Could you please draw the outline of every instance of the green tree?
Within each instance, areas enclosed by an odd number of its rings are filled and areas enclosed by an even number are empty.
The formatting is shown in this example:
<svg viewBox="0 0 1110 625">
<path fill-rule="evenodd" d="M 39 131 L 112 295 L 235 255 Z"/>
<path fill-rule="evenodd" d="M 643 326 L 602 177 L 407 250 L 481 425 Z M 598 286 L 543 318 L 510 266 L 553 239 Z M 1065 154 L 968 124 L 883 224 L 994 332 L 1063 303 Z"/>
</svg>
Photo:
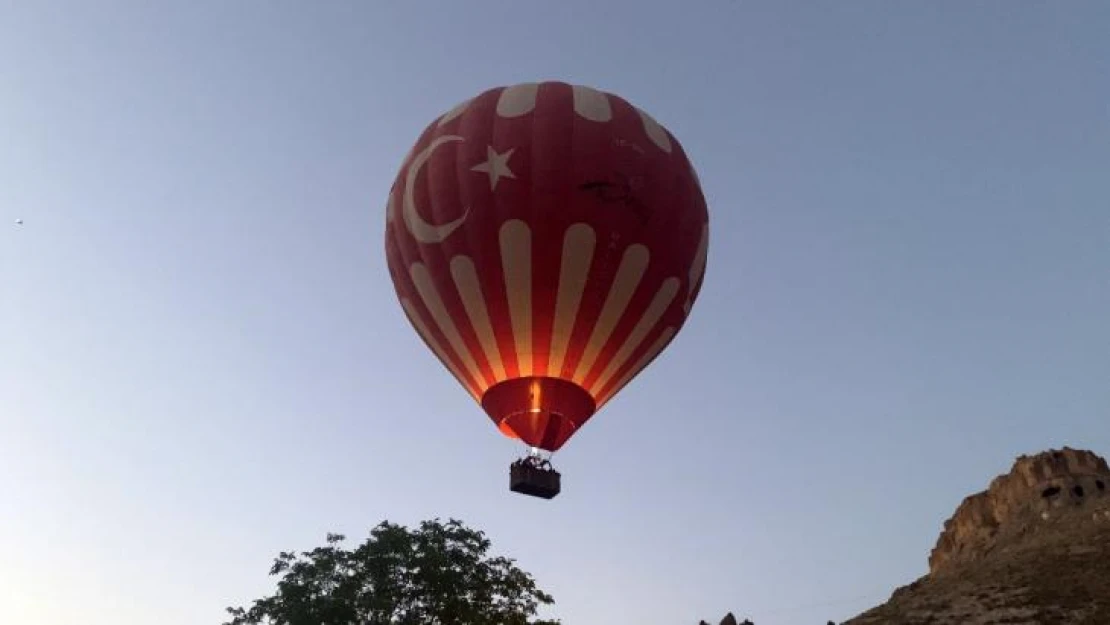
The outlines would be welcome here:
<svg viewBox="0 0 1110 625">
<path fill-rule="evenodd" d="M 532 621 L 540 605 L 551 605 L 554 598 L 538 589 L 531 575 L 516 567 L 512 559 L 486 556 L 491 544 L 483 532 L 468 528 L 454 518 L 445 523 L 438 519 L 422 522 L 417 530 L 384 521 L 372 530 L 366 541 L 350 551 L 342 546 L 344 535 L 327 534 L 327 545 L 299 554 L 283 551 L 275 560 L 269 574 L 281 576 L 275 594 L 256 600 L 250 608 L 227 608 L 232 619 L 223 625 L 557 625 L 559 621 Z"/>
</svg>

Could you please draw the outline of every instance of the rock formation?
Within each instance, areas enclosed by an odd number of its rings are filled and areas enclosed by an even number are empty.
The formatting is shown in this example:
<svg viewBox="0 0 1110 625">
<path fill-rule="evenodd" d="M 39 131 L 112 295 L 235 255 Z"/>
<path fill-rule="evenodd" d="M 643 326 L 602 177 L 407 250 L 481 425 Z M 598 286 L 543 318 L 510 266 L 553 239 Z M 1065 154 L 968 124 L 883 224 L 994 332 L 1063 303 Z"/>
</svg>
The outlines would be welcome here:
<svg viewBox="0 0 1110 625">
<path fill-rule="evenodd" d="M 997 544 L 1033 530 L 1060 508 L 1083 505 L 1087 501 L 1110 495 L 1110 468 L 1105 460 L 1091 452 L 1066 448 L 1029 456 L 1021 456 L 1015 462 L 1010 472 L 994 479 L 987 490 L 967 497 L 947 522 L 929 559 L 930 574 L 937 575 L 961 563 L 975 562 L 990 552 Z"/>
<path fill-rule="evenodd" d="M 889 602 L 844 623 L 850 625 L 957 623 L 964 625 L 1003 623 L 1015 625 L 1061 624 L 1110 625 L 1110 468 L 1105 460 L 1091 452 L 1065 448 L 1017 458 L 1010 472 L 994 479 L 986 490 L 966 498 L 947 522 L 929 558 L 929 575 L 895 591 Z"/>
<path fill-rule="evenodd" d="M 742 622 L 738 623 L 735 616 L 730 612 L 721 620 L 720 625 L 755 625 L 751 621 L 746 619 Z M 702 620 L 698 625 L 709 625 L 706 621 Z"/>
</svg>

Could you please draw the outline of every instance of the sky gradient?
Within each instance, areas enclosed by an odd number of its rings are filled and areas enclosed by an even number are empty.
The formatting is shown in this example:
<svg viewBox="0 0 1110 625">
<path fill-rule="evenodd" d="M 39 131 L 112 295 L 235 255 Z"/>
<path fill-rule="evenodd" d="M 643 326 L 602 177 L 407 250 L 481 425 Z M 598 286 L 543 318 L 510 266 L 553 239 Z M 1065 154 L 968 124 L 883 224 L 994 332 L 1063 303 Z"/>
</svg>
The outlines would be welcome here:
<svg viewBox="0 0 1110 625">
<path fill-rule="evenodd" d="M 822 623 L 855 615 L 921 574 L 944 518 L 1020 454 L 1065 444 L 1110 453 L 1110 4 L 1096 1 L 942 3 L 622 2 L 103 2 L 5 2 L 0 17 L 0 622 L 24 625 L 193 625 L 222 622 L 224 606 L 245 604 L 273 588 L 267 569 L 278 551 L 312 549 L 332 530 L 359 540 L 381 519 L 411 524 L 432 516 L 455 517 L 481 529 L 557 598 L 553 614 L 567 623 L 694 623 L 733 611 L 762 625 Z M 382 248 L 386 196 L 401 160 L 426 124 L 458 102 L 491 86 L 550 78 L 619 93 L 669 127 L 696 165 L 709 203 L 711 234 L 706 282 L 689 321 L 672 345 L 556 456 L 565 492 L 549 503 L 508 493 L 506 467 L 520 449 L 500 434 L 409 328 L 390 284 Z"/>
</svg>

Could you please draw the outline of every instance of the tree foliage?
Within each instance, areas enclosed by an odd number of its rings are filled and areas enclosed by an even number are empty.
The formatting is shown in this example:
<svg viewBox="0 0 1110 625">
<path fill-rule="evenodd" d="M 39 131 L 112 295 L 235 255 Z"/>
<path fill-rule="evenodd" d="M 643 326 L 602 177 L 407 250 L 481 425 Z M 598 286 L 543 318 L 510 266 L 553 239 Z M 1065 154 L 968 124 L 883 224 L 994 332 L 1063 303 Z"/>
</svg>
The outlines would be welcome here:
<svg viewBox="0 0 1110 625">
<path fill-rule="evenodd" d="M 326 545 L 303 553 L 282 552 L 275 560 L 269 574 L 281 576 L 275 594 L 256 600 L 250 608 L 227 608 L 232 619 L 223 625 L 557 625 L 557 621 L 531 621 L 540 606 L 553 604 L 553 597 L 538 589 L 532 577 L 505 557 L 487 557 L 491 544 L 483 532 L 468 528 L 454 518 L 445 523 L 437 519 L 422 522 L 418 530 L 384 521 L 373 529 L 365 542 L 351 550 L 343 548 L 344 535 L 327 534 Z"/>
</svg>

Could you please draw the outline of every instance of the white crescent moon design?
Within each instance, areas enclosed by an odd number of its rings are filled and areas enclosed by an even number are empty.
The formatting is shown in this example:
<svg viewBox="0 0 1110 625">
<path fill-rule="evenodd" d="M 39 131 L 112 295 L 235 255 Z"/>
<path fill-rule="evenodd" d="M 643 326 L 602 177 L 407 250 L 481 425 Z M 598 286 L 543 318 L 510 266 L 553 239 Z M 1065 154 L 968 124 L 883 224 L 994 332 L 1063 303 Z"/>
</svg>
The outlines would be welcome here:
<svg viewBox="0 0 1110 625">
<path fill-rule="evenodd" d="M 468 215 L 469 208 L 465 209 L 462 216 L 450 222 L 438 225 L 427 222 L 421 218 L 414 200 L 414 188 L 417 175 L 436 148 L 448 142 L 463 141 L 464 137 L 453 135 L 445 135 L 436 138 L 423 150 L 414 156 L 407 171 L 403 196 L 403 219 L 407 229 L 418 242 L 425 243 L 440 243 L 461 226 Z"/>
</svg>

